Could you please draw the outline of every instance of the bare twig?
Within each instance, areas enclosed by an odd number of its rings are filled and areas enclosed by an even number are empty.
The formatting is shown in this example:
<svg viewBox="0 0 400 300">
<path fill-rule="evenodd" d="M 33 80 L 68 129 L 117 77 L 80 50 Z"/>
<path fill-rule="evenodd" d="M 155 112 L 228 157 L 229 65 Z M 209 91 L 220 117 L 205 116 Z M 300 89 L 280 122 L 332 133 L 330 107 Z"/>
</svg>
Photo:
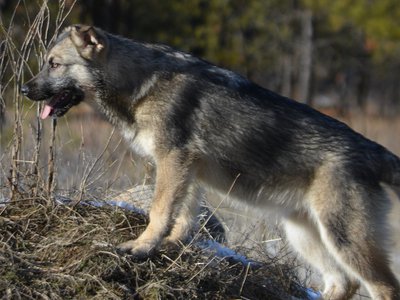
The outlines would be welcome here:
<svg viewBox="0 0 400 300">
<path fill-rule="evenodd" d="M 55 179 L 55 164 L 56 144 L 55 146 L 56 141 L 56 137 L 57 119 L 54 118 L 53 120 L 52 118 L 51 136 L 49 148 L 49 153 L 48 170 L 48 174 L 47 189 L 49 193 L 50 198 L 54 200 Z"/>
<path fill-rule="evenodd" d="M 78 204 L 79 204 L 82 199 L 83 194 L 87 184 L 87 182 L 89 178 L 92 174 L 95 168 L 101 160 L 101 159 L 104 155 L 106 151 L 109 147 L 110 143 L 115 131 L 115 129 L 113 129 L 111 133 L 105 146 L 102 151 L 91 165 L 90 167 L 89 165 L 81 182 L 81 183 L 79 191 L 79 195 L 77 199 L 75 201 L 73 205 L 74 207 Z"/>
</svg>

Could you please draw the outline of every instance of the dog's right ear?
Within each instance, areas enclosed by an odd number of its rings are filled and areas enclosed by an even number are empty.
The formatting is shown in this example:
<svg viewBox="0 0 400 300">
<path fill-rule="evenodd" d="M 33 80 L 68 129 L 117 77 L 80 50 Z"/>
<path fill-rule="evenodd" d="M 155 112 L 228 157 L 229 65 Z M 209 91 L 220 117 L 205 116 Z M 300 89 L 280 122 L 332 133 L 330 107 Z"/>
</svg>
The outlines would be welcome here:
<svg viewBox="0 0 400 300">
<path fill-rule="evenodd" d="M 94 28 L 95 27 L 84 25 L 75 25 L 71 27 L 71 39 L 73 43 L 76 47 L 81 56 L 86 59 L 91 60 L 95 59 L 103 50 L 105 47 L 105 37 Z"/>
</svg>

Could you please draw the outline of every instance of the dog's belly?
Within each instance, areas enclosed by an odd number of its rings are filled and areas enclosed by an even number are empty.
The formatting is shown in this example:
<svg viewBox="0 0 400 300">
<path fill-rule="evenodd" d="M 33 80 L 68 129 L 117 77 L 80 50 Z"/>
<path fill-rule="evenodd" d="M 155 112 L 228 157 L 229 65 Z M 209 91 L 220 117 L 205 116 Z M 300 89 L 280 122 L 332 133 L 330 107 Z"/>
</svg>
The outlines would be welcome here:
<svg viewBox="0 0 400 300">
<path fill-rule="evenodd" d="M 302 186 L 294 184 L 291 182 L 278 182 L 270 183 L 240 174 L 233 174 L 217 165 L 208 163 L 202 162 L 197 175 L 197 179 L 200 185 L 206 189 L 219 194 L 222 198 L 233 200 L 244 205 L 265 211 L 272 211 L 283 216 L 288 215 L 295 211 L 301 211 L 305 209 L 306 188 Z"/>
</svg>

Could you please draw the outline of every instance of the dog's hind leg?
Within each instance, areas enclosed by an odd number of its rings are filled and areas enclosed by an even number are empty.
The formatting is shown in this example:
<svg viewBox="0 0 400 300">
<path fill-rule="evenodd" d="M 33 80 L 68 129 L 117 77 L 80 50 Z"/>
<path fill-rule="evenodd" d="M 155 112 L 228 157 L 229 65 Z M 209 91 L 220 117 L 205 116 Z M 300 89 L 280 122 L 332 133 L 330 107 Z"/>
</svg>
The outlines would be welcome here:
<svg viewBox="0 0 400 300">
<path fill-rule="evenodd" d="M 385 229 L 385 215 L 389 201 L 380 187 L 355 183 L 348 180 L 341 186 L 336 178 L 336 182 L 331 182 L 331 187 L 337 187 L 333 190 L 327 189 L 319 189 L 318 197 L 315 193 L 311 209 L 318 226 L 322 241 L 331 254 L 347 273 L 357 278 L 365 285 L 373 299 L 379 300 L 400 299 L 400 287 L 389 266 L 388 257 L 384 245 L 387 233 Z"/>
<path fill-rule="evenodd" d="M 321 240 L 320 235 L 316 226 L 307 214 L 292 214 L 290 217 L 285 219 L 283 223 L 286 235 L 292 247 L 309 262 L 312 266 L 316 268 L 323 274 L 324 284 L 323 298 L 335 300 L 350 298 L 356 291 L 359 287 L 358 281 L 354 279 L 350 279 L 327 250 Z"/>
</svg>

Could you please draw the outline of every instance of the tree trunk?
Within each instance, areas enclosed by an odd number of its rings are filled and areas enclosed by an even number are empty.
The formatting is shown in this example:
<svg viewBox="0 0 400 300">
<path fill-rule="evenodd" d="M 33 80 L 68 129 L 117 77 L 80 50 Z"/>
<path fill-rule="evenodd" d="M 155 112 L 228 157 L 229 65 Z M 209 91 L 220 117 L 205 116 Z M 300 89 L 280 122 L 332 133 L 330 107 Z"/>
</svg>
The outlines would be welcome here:
<svg viewBox="0 0 400 300">
<path fill-rule="evenodd" d="M 289 55 L 285 55 L 283 59 L 282 66 L 282 78 L 281 91 L 282 95 L 286 96 L 287 97 L 291 97 L 292 95 L 292 74 L 293 70 L 292 65 L 292 57 Z"/>
<path fill-rule="evenodd" d="M 310 88 L 312 68 L 313 48 L 313 35 L 312 12 L 309 10 L 305 10 L 300 13 L 301 34 L 299 46 L 299 69 L 298 92 L 298 100 L 304 103 L 311 104 L 310 93 Z"/>
</svg>

